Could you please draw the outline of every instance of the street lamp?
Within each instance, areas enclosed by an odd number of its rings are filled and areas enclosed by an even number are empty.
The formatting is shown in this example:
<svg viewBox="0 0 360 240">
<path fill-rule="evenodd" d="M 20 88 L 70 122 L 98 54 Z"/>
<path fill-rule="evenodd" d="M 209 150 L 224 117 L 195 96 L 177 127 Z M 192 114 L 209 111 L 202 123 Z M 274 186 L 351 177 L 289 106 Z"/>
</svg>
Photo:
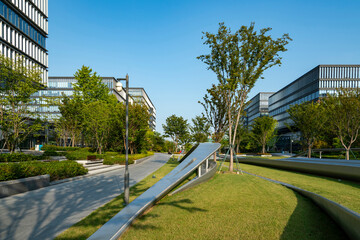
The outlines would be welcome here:
<svg viewBox="0 0 360 240">
<path fill-rule="evenodd" d="M 125 205 L 128 205 L 129 203 L 129 179 L 128 160 L 128 124 L 129 120 L 128 117 L 128 113 L 129 93 L 129 78 L 128 74 L 127 74 L 125 79 L 117 79 L 120 80 L 126 80 L 126 139 L 125 148 L 126 158 L 125 167 L 124 186 L 124 201 Z M 116 88 L 118 92 L 122 91 L 122 86 L 121 82 L 119 82 L 116 84 Z"/>
</svg>

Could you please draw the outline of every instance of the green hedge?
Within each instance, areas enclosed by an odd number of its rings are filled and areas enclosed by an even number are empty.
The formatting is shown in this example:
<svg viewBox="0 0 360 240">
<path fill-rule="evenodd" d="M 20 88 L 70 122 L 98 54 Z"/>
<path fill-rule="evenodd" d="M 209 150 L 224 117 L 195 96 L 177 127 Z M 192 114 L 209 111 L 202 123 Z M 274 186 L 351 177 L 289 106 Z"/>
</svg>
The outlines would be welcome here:
<svg viewBox="0 0 360 240">
<path fill-rule="evenodd" d="M 43 145 L 41 149 L 41 150 L 48 151 L 74 151 L 82 149 L 79 147 L 67 147 L 52 145 Z"/>
<path fill-rule="evenodd" d="M 9 154 L 11 153 L 6 153 L 4 154 L 0 154 L 0 162 L 23 162 L 28 161 L 41 160 L 45 158 L 42 156 L 36 156 L 28 154 L 20 153 L 15 153 Z"/>
<path fill-rule="evenodd" d="M 106 165 L 110 165 L 117 164 L 124 165 L 125 163 L 125 154 L 121 154 L 115 155 L 112 153 L 106 153 L 104 159 L 103 164 Z M 143 158 L 150 156 L 154 154 L 153 152 L 150 152 L 146 154 L 133 154 L 128 156 L 128 158 L 129 164 L 133 164 L 135 160 Z"/>
<path fill-rule="evenodd" d="M 58 152 L 53 150 L 46 150 L 43 154 L 42 156 L 45 156 L 43 157 L 48 156 L 65 156 L 65 153 Z"/>
<path fill-rule="evenodd" d="M 89 171 L 81 165 L 76 162 L 72 161 L 50 162 L 40 162 L 35 161 L 31 162 L 11 163 L 0 163 L 0 181 L 4 181 L 17 179 L 35 176 L 47 174 L 51 175 L 50 176 L 50 180 L 52 181 L 86 174 Z"/>
<path fill-rule="evenodd" d="M 102 159 L 104 158 L 103 155 L 98 154 L 87 151 L 79 150 L 75 151 L 67 152 L 65 155 L 68 160 L 86 160 L 88 155 L 96 155 L 97 157 L 97 159 Z"/>
</svg>

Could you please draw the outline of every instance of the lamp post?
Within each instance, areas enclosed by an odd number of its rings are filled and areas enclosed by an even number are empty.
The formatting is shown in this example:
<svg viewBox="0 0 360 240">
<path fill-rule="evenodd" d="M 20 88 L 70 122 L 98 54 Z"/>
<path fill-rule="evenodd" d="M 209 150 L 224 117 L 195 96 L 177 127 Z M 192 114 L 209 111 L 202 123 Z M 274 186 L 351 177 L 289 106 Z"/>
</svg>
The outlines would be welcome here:
<svg viewBox="0 0 360 240">
<path fill-rule="evenodd" d="M 129 120 L 128 115 L 129 93 L 129 78 L 128 74 L 127 74 L 125 79 L 117 79 L 120 80 L 126 80 L 126 133 L 125 152 L 126 156 L 125 160 L 125 166 L 124 185 L 124 201 L 125 205 L 128 205 L 129 203 L 129 179 L 128 160 L 128 124 Z M 119 81 L 116 85 L 116 87 L 119 92 L 122 91 L 122 85 Z"/>
</svg>

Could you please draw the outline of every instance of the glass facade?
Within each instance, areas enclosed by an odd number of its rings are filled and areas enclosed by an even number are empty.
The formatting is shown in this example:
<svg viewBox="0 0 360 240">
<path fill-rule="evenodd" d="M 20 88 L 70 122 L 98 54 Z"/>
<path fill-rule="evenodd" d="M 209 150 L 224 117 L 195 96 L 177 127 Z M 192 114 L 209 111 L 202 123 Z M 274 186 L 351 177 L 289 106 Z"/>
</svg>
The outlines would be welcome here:
<svg viewBox="0 0 360 240">
<path fill-rule="evenodd" d="M 46 36 L 44 36 L 33 27 L 32 27 L 30 23 L 15 12 L 1 0 L 0 1 L 0 15 L 3 17 L 12 24 L 19 29 L 26 35 L 42 47 L 46 49 Z"/>
<path fill-rule="evenodd" d="M 245 109 L 246 115 L 245 125 L 251 126 L 255 118 L 269 114 L 268 104 L 268 100 L 271 95 L 275 93 L 272 92 L 261 92 L 258 94 L 250 100 L 248 102 L 248 107 Z"/>
</svg>

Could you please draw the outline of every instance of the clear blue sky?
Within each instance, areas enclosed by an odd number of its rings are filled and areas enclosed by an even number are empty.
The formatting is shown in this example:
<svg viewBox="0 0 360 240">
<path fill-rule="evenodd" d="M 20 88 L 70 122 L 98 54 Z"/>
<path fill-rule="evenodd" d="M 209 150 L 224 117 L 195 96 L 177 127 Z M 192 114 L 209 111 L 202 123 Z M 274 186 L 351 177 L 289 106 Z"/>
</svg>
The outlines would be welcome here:
<svg viewBox="0 0 360 240">
<path fill-rule="evenodd" d="M 316 1 L 298 0 L 269 1 L 265 0 L 250 1 L 230 0 L 215 1 L 209 0 L 200 1 L 192 0 L 172 1 L 142 0 L 134 1 L 104 0 L 49 0 L 49 37 L 47 41 L 47 47 L 49 51 L 49 76 L 71 76 L 83 65 L 90 66 L 102 76 L 124 77 L 128 72 L 131 87 L 144 87 L 157 109 L 157 131 L 163 132 L 162 125 L 168 116 L 175 114 L 189 120 L 203 111 L 202 106 L 198 103 L 212 83 L 216 83 L 215 75 L 206 69 L 206 66 L 195 57 L 210 52 L 201 39 L 203 31 L 216 32 L 220 21 L 235 30 L 254 21 L 257 28 L 272 27 L 271 35 L 278 38 L 284 33 L 289 33 L 293 40 L 288 46 L 288 51 L 283 54 L 283 65 L 268 70 L 264 75 L 265 79 L 259 80 L 249 96 L 252 97 L 260 91 L 277 91 L 306 72 L 320 64 L 360 64 L 360 0 L 321 0 Z"/>
</svg>

